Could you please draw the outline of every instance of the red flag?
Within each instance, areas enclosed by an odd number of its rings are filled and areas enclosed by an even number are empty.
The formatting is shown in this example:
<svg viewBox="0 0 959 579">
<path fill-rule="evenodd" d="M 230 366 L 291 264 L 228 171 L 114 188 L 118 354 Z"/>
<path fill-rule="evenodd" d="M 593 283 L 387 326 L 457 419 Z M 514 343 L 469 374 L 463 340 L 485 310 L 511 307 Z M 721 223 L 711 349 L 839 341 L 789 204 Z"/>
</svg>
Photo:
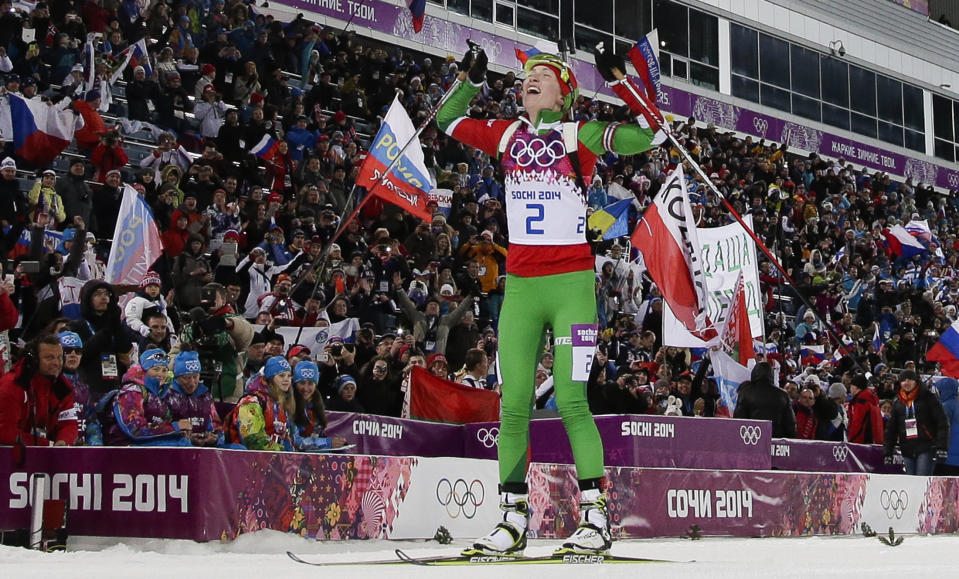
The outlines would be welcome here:
<svg viewBox="0 0 959 579">
<path fill-rule="evenodd" d="M 724 328 L 722 336 L 723 349 L 733 357 L 738 359 L 739 364 L 746 366 L 749 360 L 755 357 L 746 301 L 745 290 L 741 271 L 734 290 L 733 300 Z"/>
<path fill-rule="evenodd" d="M 437 377 L 420 367 L 416 366 L 412 369 L 410 389 L 410 417 L 416 419 L 455 423 L 499 422 L 500 398 L 497 393 L 470 387 Z"/>
<path fill-rule="evenodd" d="M 694 335 L 707 342 L 716 337 L 717 332 L 708 318 L 706 310 L 706 289 L 705 278 L 696 230 L 689 201 L 685 191 L 685 177 L 680 164 L 669 177 L 643 215 L 641 221 L 637 224 L 631 237 L 632 243 L 643 255 L 647 269 L 662 293 L 663 298 L 676 318 Z"/>
</svg>

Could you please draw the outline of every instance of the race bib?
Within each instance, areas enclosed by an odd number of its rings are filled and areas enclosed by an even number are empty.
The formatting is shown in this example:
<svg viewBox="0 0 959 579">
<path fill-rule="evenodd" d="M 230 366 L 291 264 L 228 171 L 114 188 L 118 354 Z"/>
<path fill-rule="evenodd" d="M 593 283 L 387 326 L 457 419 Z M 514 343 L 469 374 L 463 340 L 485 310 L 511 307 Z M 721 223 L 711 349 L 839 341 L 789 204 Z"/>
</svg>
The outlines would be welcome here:
<svg viewBox="0 0 959 579">
<path fill-rule="evenodd" d="M 571 379 L 574 381 L 588 381 L 592 362 L 594 357 L 598 332 L 596 325 L 592 324 L 577 324 L 571 326 L 572 366 Z"/>
<path fill-rule="evenodd" d="M 560 183 L 569 179 L 561 178 L 540 182 L 519 182 L 507 185 L 507 217 L 511 243 L 530 245 L 577 245 L 585 242 L 585 231 L 586 227 L 585 206 L 582 197 L 575 188 L 575 183 L 569 182 L 572 187 L 568 189 Z"/>
</svg>

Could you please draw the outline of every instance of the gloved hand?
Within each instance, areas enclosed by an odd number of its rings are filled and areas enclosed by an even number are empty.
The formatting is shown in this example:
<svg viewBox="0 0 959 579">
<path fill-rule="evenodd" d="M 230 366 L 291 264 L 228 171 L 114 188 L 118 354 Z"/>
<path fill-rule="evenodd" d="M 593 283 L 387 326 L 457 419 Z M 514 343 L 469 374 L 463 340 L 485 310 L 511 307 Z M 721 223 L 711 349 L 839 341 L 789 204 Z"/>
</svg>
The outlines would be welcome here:
<svg viewBox="0 0 959 579">
<path fill-rule="evenodd" d="M 895 459 L 894 455 L 885 455 L 883 461 L 885 465 L 894 465 L 895 463 Z"/>
<path fill-rule="evenodd" d="M 470 52 L 474 55 L 472 61 L 468 74 L 470 81 L 474 84 L 478 85 L 485 82 L 488 64 L 488 59 L 484 50 L 477 45 L 471 45 L 472 47 Z"/>
<path fill-rule="evenodd" d="M 222 316 L 212 316 L 199 323 L 199 325 L 205 335 L 212 335 L 217 333 L 226 331 L 227 327 L 225 318 Z"/>
<path fill-rule="evenodd" d="M 937 464 L 944 464 L 948 458 L 948 450 L 944 449 L 937 449 L 935 452 L 934 459 Z"/>
<path fill-rule="evenodd" d="M 625 76 L 626 67 L 624 58 L 620 55 L 616 54 L 608 40 L 596 45 L 594 52 L 594 56 L 597 70 L 606 82 L 613 82 L 619 79 L 614 73 L 614 69 L 616 69 Z"/>
</svg>

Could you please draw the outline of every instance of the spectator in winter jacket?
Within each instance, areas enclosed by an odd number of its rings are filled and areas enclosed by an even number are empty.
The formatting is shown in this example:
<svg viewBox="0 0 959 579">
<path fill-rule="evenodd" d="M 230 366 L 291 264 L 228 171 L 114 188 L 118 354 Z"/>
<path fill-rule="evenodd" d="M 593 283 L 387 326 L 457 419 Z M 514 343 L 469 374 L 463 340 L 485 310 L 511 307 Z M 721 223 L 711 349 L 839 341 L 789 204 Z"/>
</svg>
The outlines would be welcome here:
<svg viewBox="0 0 959 579">
<path fill-rule="evenodd" d="M 75 132 L 77 147 L 81 153 L 90 154 L 100 141 L 101 136 L 106 133 L 106 126 L 98 111 L 101 99 L 100 91 L 90 90 L 85 95 L 83 100 L 77 100 L 72 103 L 72 107 L 80 116 L 84 123 L 83 127 Z"/>
<path fill-rule="evenodd" d="M 735 418 L 766 420 L 772 421 L 773 438 L 789 437 L 793 439 L 796 435 L 796 417 L 792 409 L 788 395 L 774 385 L 772 368 L 768 362 L 760 362 L 752 369 L 750 381 L 744 383 L 740 386 L 738 402 L 734 414 Z"/>
<path fill-rule="evenodd" d="M 228 442 L 241 444 L 250 450 L 294 450 L 290 418 L 295 414 L 295 404 L 292 391 L 292 371 L 288 362 L 281 356 L 274 356 L 267 361 L 261 375 L 254 376 L 247 388 L 247 393 L 238 403 L 227 419 Z"/>
<path fill-rule="evenodd" d="M 848 429 L 848 439 L 849 443 L 870 444 L 883 444 L 884 423 L 875 391 L 868 386 L 868 381 L 865 375 L 859 374 L 852 378 L 850 385 L 851 398 L 847 404 L 847 412 L 849 420 Z"/>
<path fill-rule="evenodd" d="M 62 375 L 63 359 L 63 349 L 58 338 L 52 335 L 47 335 L 37 339 L 28 345 L 25 356 L 16 363 L 13 370 L 0 378 L 0 445 L 53 446 L 70 446 L 77 441 L 78 425 L 73 392 L 67 379 Z"/>
<path fill-rule="evenodd" d="M 83 345 L 78 333 L 67 331 L 58 333 L 58 338 L 63 349 L 63 375 L 70 385 L 73 391 L 78 427 L 77 445 L 94 446 L 103 446 L 101 428 L 96 416 L 96 399 L 91 395 L 89 387 L 81 378 L 78 371 L 83 354 Z"/>
<path fill-rule="evenodd" d="M 356 380 L 351 375 L 343 374 L 336 378 L 334 382 L 334 393 L 331 398 L 328 406 L 329 410 L 336 411 L 365 413 L 365 410 L 356 398 L 357 386 Z"/>
<path fill-rule="evenodd" d="M 167 404 L 170 409 L 172 420 L 177 421 L 183 419 L 190 420 L 191 428 L 188 438 L 194 446 L 215 446 L 222 441 L 223 430 L 222 423 L 216 410 L 213 398 L 208 388 L 200 382 L 201 363 L 196 351 L 182 351 L 176 357 L 173 364 L 173 382 L 167 395 Z"/>
<path fill-rule="evenodd" d="M 126 93 L 128 108 L 128 119 L 146 122 L 152 122 L 152 117 L 149 107 L 148 101 L 155 105 L 159 96 L 159 91 L 157 83 L 152 79 L 147 79 L 144 66 L 135 66 L 133 80 L 127 85 Z"/>
<path fill-rule="evenodd" d="M 213 139 L 217 137 L 221 126 L 223 125 L 227 106 L 223 101 L 212 84 L 206 84 L 202 90 L 201 96 L 197 101 L 194 108 L 194 113 L 195 117 L 200 123 L 200 130 L 203 137 L 209 139 Z"/>
<path fill-rule="evenodd" d="M 466 313 L 472 310 L 473 302 L 471 298 L 463 299 L 456 309 L 446 315 L 440 315 L 440 303 L 438 299 L 433 297 L 427 299 L 422 311 L 418 310 L 406 293 L 401 287 L 395 294 L 402 311 L 413 327 L 413 334 L 418 348 L 428 354 L 436 353 L 445 354 L 448 336 L 451 328 L 459 324 Z"/>
<path fill-rule="evenodd" d="M 75 157 L 71 162 L 68 174 L 62 178 L 58 179 L 55 187 L 63 202 L 66 214 L 66 223 L 73 224 L 74 217 L 81 217 L 89 229 L 93 230 L 93 195 L 85 180 L 86 165 L 84 157 Z"/>
<path fill-rule="evenodd" d="M 211 267 L 203 252 L 204 244 L 202 236 L 195 234 L 190 234 L 188 245 L 176 259 L 173 266 L 173 279 L 175 286 L 175 300 L 178 307 L 185 310 L 200 305 L 200 289 L 207 283 L 211 282 L 213 278 Z"/>
<path fill-rule="evenodd" d="M 108 130 L 102 135 L 93 150 L 90 160 L 95 169 L 94 174 L 94 180 L 103 183 L 111 172 L 125 166 L 129 162 L 129 158 L 124 150 L 119 133 L 115 130 Z"/>
<path fill-rule="evenodd" d="M 31 209 L 29 216 L 32 222 L 37 222 L 37 218 L 40 213 L 46 213 L 56 225 L 63 223 L 66 218 L 66 210 L 62 199 L 55 189 L 56 179 L 56 172 L 47 168 L 42 174 L 40 179 L 34 185 L 28 194 L 28 201 Z"/>
<path fill-rule="evenodd" d="M 800 398 L 793 406 L 793 410 L 795 414 L 796 424 L 796 438 L 808 440 L 815 440 L 818 427 L 818 421 L 813 408 L 816 402 L 816 395 L 811 388 L 805 388 L 800 391 Z"/>
<path fill-rule="evenodd" d="M 84 345 L 84 355 L 79 368 L 79 372 L 82 378 L 89 386 L 94 396 L 98 397 L 112 389 L 118 388 L 121 384 L 121 377 L 130 364 L 129 358 L 133 345 L 122 323 L 122 313 L 118 304 L 118 298 L 112 286 L 101 280 L 91 280 L 84 285 L 80 293 L 81 310 L 82 318 L 70 323 L 70 329 L 80 335 Z"/>
<path fill-rule="evenodd" d="M 891 458 L 895 447 L 899 446 L 903 457 L 906 474 L 928 476 L 932 474 L 934 462 L 946 462 L 948 453 L 950 432 L 949 423 L 942 405 L 938 398 L 921 382 L 917 373 L 911 370 L 905 370 L 899 373 L 900 388 L 894 401 L 891 415 L 884 434 L 884 451 L 887 458 Z"/>
<path fill-rule="evenodd" d="M 150 335 L 150 329 L 145 322 L 144 315 L 152 311 L 160 313 L 167 322 L 168 331 L 172 333 L 174 328 L 172 321 L 166 314 L 167 304 L 161 293 L 162 280 L 158 274 L 151 270 L 146 273 L 140 282 L 140 291 L 127 304 L 125 308 L 125 323 L 131 330 L 144 337 Z"/>
<path fill-rule="evenodd" d="M 296 407 L 294 418 L 295 431 L 293 436 L 296 449 L 302 451 L 316 451 L 342 447 L 347 441 L 342 437 L 324 437 L 324 431 L 327 424 L 327 420 L 321 394 L 316 388 L 319 372 L 316 362 L 305 360 L 297 363 L 294 369 L 293 379 L 294 383 L 294 396 Z"/>
<path fill-rule="evenodd" d="M 188 436 L 192 427 L 189 419 L 173 420 L 166 398 L 169 390 L 168 375 L 168 355 L 160 349 L 153 349 L 142 353 L 138 365 L 133 365 L 123 378 L 124 384 L 113 399 L 113 423 L 104 434 L 105 441 L 109 445 L 163 446 L 191 446 Z"/>
</svg>

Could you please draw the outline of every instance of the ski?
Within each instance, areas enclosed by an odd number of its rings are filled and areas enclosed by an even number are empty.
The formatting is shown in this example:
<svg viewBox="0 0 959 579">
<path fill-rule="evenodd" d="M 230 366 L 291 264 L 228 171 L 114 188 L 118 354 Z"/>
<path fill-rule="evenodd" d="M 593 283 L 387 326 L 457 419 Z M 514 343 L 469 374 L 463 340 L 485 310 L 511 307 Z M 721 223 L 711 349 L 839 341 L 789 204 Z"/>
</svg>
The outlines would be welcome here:
<svg viewBox="0 0 959 579">
<path fill-rule="evenodd" d="M 375 565 L 397 565 L 410 564 L 422 566 L 488 565 L 493 564 L 625 564 L 648 563 L 676 563 L 677 561 L 658 559 L 596 554 L 576 554 L 533 556 L 461 555 L 443 556 L 413 557 L 400 549 L 395 549 L 397 559 L 381 560 L 372 560 L 320 562 L 308 561 L 289 551 L 286 554 L 295 562 L 314 566 Z"/>
<path fill-rule="evenodd" d="M 398 548 L 395 552 L 401 561 L 416 565 L 426 566 L 486 564 L 605 564 L 646 563 L 674 563 L 675 561 L 647 558 L 642 558 L 602 554 L 582 554 L 570 553 L 561 555 L 523 556 L 475 555 L 466 556 L 462 555 L 442 557 L 429 557 L 419 558 L 410 556 Z"/>
</svg>

